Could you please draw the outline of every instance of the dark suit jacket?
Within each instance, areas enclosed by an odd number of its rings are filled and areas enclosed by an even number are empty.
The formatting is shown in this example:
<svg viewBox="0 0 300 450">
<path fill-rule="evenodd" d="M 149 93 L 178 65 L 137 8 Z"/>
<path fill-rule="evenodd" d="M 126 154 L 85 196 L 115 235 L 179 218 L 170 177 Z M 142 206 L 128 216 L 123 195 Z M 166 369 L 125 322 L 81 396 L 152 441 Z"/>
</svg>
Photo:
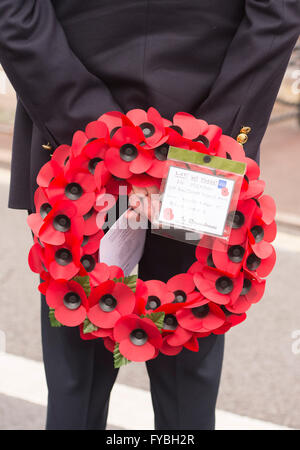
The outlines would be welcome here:
<svg viewBox="0 0 300 450">
<path fill-rule="evenodd" d="M 178 111 L 187 111 L 221 126 L 225 132 L 236 137 L 242 124 L 254 128 L 245 150 L 249 156 L 258 160 L 259 146 L 267 126 L 270 114 L 292 50 L 300 32 L 300 0 L 51 0 L 0 0 L 0 61 L 18 95 L 13 145 L 9 208 L 29 208 L 33 206 L 33 193 L 37 186 L 35 178 L 39 169 L 49 158 L 49 153 L 40 146 L 48 141 L 55 147 L 62 143 L 70 143 L 73 131 L 84 128 L 85 124 L 109 110 L 125 111 L 135 107 L 147 108 L 152 105 L 168 118 Z"/>
</svg>

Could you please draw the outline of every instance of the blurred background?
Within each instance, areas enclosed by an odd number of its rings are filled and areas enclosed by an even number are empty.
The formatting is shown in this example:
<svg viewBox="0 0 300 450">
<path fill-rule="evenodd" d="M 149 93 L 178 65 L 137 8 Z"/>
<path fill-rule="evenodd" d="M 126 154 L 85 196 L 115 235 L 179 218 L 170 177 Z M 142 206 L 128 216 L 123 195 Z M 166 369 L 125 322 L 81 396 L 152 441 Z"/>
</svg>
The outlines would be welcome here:
<svg viewBox="0 0 300 450">
<path fill-rule="evenodd" d="M 275 242 L 278 260 L 274 270 L 268 279 L 266 293 L 262 301 L 250 310 L 246 322 L 231 330 L 226 336 L 225 354 L 222 379 L 217 407 L 217 429 L 280 429 L 289 428 L 300 429 L 300 196 L 299 192 L 300 148 L 300 42 L 294 51 L 277 99 L 269 126 L 261 147 L 261 176 L 267 183 L 266 193 L 272 195 L 277 203 L 278 236 Z M 40 327 L 40 298 L 37 290 L 38 278 L 27 267 L 27 255 L 32 243 L 31 233 L 26 223 L 27 211 L 7 209 L 10 172 L 11 147 L 15 105 L 15 94 L 0 66 L 0 268 L 0 429 L 44 429 L 47 395 L 42 362 Z M 132 363 L 120 369 L 111 397 L 108 424 L 108 429 L 153 429 L 153 415 L 149 390 L 149 382 L 144 364 Z"/>
</svg>

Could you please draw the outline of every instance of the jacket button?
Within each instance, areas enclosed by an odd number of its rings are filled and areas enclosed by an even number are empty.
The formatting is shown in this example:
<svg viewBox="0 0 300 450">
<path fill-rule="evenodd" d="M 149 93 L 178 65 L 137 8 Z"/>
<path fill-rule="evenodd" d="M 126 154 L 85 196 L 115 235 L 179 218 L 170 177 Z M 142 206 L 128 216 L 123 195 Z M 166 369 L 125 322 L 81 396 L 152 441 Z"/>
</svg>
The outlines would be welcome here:
<svg viewBox="0 0 300 450">
<path fill-rule="evenodd" d="M 50 151 L 52 151 L 52 147 L 50 143 L 48 142 L 47 144 L 43 144 L 42 147 L 44 149 Z"/>
<path fill-rule="evenodd" d="M 243 145 L 248 141 L 248 136 L 244 133 L 240 133 L 237 137 L 238 144 L 239 143 Z"/>
<path fill-rule="evenodd" d="M 237 142 L 243 145 L 248 141 L 248 135 L 251 131 L 251 127 L 245 126 L 241 128 L 240 132 L 237 137 Z"/>
</svg>

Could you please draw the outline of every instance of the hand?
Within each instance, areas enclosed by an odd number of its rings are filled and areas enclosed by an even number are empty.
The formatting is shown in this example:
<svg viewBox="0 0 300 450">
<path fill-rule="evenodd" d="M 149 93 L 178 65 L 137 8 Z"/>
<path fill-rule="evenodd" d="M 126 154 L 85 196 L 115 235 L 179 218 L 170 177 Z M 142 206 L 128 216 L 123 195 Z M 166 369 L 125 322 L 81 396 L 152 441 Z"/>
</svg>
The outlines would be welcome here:
<svg viewBox="0 0 300 450">
<path fill-rule="evenodd" d="M 142 215 L 152 221 L 155 216 L 159 211 L 160 202 L 159 197 L 159 190 L 157 186 L 151 186 L 143 188 L 134 186 L 132 186 L 132 190 L 129 196 L 129 203 L 130 209 L 127 216 L 129 218 L 138 215 L 138 216 Z M 134 218 L 138 221 L 139 216 Z"/>
</svg>

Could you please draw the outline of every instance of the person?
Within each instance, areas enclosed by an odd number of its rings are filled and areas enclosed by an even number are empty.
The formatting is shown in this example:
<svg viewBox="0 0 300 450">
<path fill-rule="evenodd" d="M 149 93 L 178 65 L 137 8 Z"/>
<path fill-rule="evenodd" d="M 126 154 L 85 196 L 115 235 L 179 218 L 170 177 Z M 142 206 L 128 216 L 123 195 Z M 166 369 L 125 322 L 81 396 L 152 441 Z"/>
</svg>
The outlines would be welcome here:
<svg viewBox="0 0 300 450">
<path fill-rule="evenodd" d="M 11 178 L 8 207 L 34 211 L 33 194 L 37 187 L 36 176 L 41 166 L 48 161 L 52 150 L 62 143 L 70 144 L 74 130 L 83 129 L 88 122 L 111 110 L 126 112 L 130 109 L 154 107 L 165 117 L 171 120 L 175 112 L 184 111 L 222 127 L 224 133 L 235 137 L 243 125 L 252 127 L 251 138 L 245 146 L 246 155 L 259 162 L 259 150 L 279 88 L 300 28 L 300 0 L 213 0 L 139 0 L 88 0 L 84 2 L 80 0 L 0 0 L 0 61 L 17 94 L 17 99 L 11 168 Z M 48 308 L 42 295 L 41 311 L 43 355 L 49 392 L 46 429 L 104 429 L 106 425 L 110 392 L 118 373 L 113 367 L 112 354 L 103 347 L 102 340 L 82 341 L 76 328 L 51 328 L 48 321 Z M 149 374 L 156 429 L 215 429 L 215 408 L 223 360 L 224 337 L 212 335 L 200 340 L 200 352 L 183 351 L 176 356 L 162 355 L 145 363 Z M 191 246 L 148 233 L 144 252 L 139 269 L 141 279 L 159 279 L 164 281 L 176 273 L 184 272 L 191 262 Z"/>
</svg>

